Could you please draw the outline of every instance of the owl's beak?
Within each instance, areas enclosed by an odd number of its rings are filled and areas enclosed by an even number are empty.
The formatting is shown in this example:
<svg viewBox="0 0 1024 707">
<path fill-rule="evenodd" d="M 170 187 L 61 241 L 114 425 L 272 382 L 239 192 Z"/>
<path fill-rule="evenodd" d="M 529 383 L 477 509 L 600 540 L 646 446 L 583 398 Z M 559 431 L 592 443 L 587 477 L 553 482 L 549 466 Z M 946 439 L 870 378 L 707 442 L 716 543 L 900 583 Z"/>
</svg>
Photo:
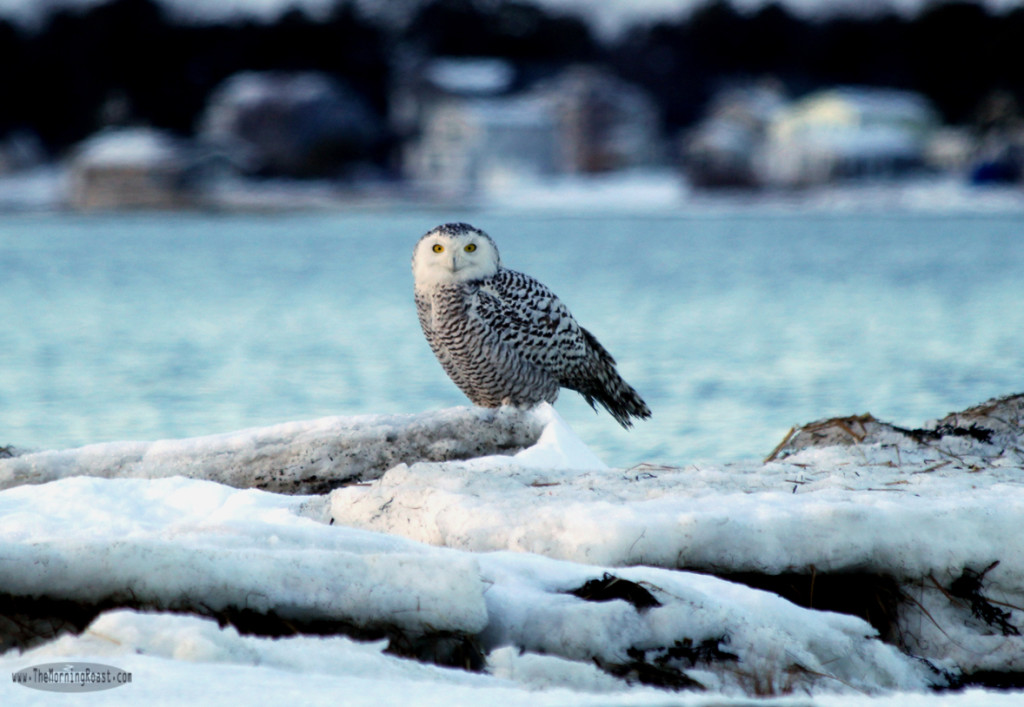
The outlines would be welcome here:
<svg viewBox="0 0 1024 707">
<path fill-rule="evenodd" d="M 457 258 L 457 254 L 452 254 L 450 261 L 450 269 L 455 273 L 458 269 Z"/>
</svg>

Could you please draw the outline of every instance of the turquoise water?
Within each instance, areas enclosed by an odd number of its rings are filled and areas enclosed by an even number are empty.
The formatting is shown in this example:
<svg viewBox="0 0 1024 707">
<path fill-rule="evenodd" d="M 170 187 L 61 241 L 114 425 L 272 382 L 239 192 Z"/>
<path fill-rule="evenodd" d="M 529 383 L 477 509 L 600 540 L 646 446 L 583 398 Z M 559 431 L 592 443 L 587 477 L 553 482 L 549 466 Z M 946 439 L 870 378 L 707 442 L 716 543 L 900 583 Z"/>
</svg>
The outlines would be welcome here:
<svg viewBox="0 0 1024 707">
<path fill-rule="evenodd" d="M 565 390 L 556 407 L 590 446 L 610 464 L 627 466 L 644 461 L 678 464 L 763 457 L 792 425 L 832 415 L 866 412 L 910 426 L 997 395 L 1024 390 L 1024 230 L 1020 215 L 778 213 L 749 210 L 742 213 L 598 217 L 430 212 L 280 215 L 9 216 L 0 221 L 0 443 L 38 450 L 114 440 L 194 436 L 327 415 L 417 412 L 468 403 L 438 366 L 421 335 L 412 301 L 409 261 L 414 243 L 429 228 L 448 219 L 469 220 L 494 236 L 507 266 L 533 274 L 550 286 L 620 362 L 620 371 L 649 401 L 655 416 L 626 433 L 606 414 L 595 415 L 576 394 Z"/>
</svg>

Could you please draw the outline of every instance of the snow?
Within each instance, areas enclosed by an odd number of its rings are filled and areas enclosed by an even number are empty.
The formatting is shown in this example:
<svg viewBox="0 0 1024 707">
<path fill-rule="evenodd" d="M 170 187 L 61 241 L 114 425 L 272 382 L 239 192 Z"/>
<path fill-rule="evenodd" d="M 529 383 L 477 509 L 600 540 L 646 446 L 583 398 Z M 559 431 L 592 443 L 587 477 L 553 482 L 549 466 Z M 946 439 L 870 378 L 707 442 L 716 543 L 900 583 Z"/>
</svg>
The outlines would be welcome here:
<svg viewBox="0 0 1024 707">
<path fill-rule="evenodd" d="M 331 494 L 331 512 L 336 521 L 382 532 L 399 532 L 419 541 L 480 551 L 509 549 L 614 566 L 640 564 L 713 568 L 724 563 L 735 570 L 776 573 L 797 567 L 833 571 L 864 569 L 888 572 L 903 578 L 993 561 L 993 548 L 979 539 L 990 533 L 1012 536 L 1024 512 L 1024 492 L 1020 461 L 967 474 L 959 463 L 926 470 L 949 459 L 938 452 L 910 454 L 879 448 L 866 463 L 835 447 L 754 467 L 747 465 L 582 472 L 566 470 L 538 472 L 510 463 L 488 469 L 487 474 L 457 474 L 444 465 L 418 464 L 394 468 L 377 484 L 339 489 Z M 1001 566 L 1000 573 L 1014 573 L 1011 582 L 1024 581 L 1024 566 Z M 453 537 L 447 530 L 449 519 L 458 519 L 459 537 Z"/>
<path fill-rule="evenodd" d="M 499 184 L 500 188 L 486 190 L 482 197 L 483 205 L 490 209 L 564 213 L 567 208 L 582 213 L 606 212 L 647 213 L 677 212 L 689 206 L 687 190 L 683 179 L 678 173 L 668 169 L 628 169 L 608 174 L 580 176 L 574 175 L 549 177 Z"/>
<path fill-rule="evenodd" d="M 328 615 L 362 625 L 389 620 L 417 632 L 427 625 L 454 630 L 481 630 L 484 618 L 482 588 L 470 558 L 440 562 L 439 558 L 395 550 L 382 555 L 379 551 L 382 539 L 360 533 L 345 540 L 345 549 L 315 545 L 308 526 L 269 495 L 183 479 L 110 481 L 81 477 L 45 486 L 45 501 L 31 503 L 41 489 L 24 486 L 5 494 L 0 509 L 0 531 L 7 541 L 0 555 L 5 563 L 23 568 L 5 581 L 5 591 L 20 595 L 45 595 L 86 602 L 118 595 L 129 588 L 134 599 L 158 607 L 178 605 L 187 596 L 201 597 L 203 605 L 215 611 L 234 605 L 297 619 L 310 615 Z M 300 502 L 292 497 L 285 499 L 295 505 Z M 373 603 L 364 601 L 372 593 Z"/>
<path fill-rule="evenodd" d="M 332 95 L 336 90 L 336 84 L 327 75 L 314 72 L 272 72 L 244 71 L 227 78 L 219 89 L 218 99 L 225 105 L 239 107 L 273 101 L 292 103 L 312 102 Z"/>
<path fill-rule="evenodd" d="M 799 429 L 769 462 L 700 467 L 607 469 L 547 404 L 532 412 L 498 411 L 526 427 L 544 426 L 535 443 L 514 455 L 398 464 L 376 478 L 319 495 L 286 495 L 197 477 L 220 474 L 214 459 L 258 460 L 270 441 L 359 438 L 368 425 L 438 431 L 430 416 L 470 433 L 481 429 L 481 418 L 465 409 L 423 415 L 321 420 L 188 440 L 108 444 L 0 460 L 0 477 L 27 467 L 0 492 L 0 593 L 104 607 L 83 632 L 0 655 L 3 672 L 56 661 L 100 662 L 134 673 L 133 684 L 104 692 L 104 704 L 278 702 L 300 696 L 304 704 L 348 703 L 467 704 L 749 704 L 748 695 L 796 695 L 770 704 L 852 704 L 1011 705 L 1015 695 L 982 690 L 934 695 L 928 688 L 945 684 L 944 670 L 1024 670 L 1024 638 L 1000 634 L 941 589 L 966 567 L 983 574 L 983 595 L 1007 608 L 1011 623 L 1019 626 L 1024 602 L 1024 543 L 1018 531 L 1024 511 L 1024 456 L 1009 411 L 1013 399 L 952 418 L 963 424 L 997 418 L 1006 422 L 986 443 L 964 433 L 917 440 L 879 422 L 854 431 L 859 442 L 826 438 L 821 423 Z M 857 616 L 800 607 L 778 595 L 712 575 L 741 572 L 863 572 L 893 577 L 912 600 L 900 605 L 901 650 Z M 333 622 L 359 638 L 385 637 L 421 646 L 477 646 L 486 660 L 483 673 L 447 668 L 386 653 L 387 640 L 357 641 L 343 635 L 248 636 L 220 618 L 267 615 L 296 628 Z M 614 578 L 652 596 L 654 605 L 576 596 L 585 584 Z M 706 691 L 674 692 L 637 683 L 638 661 L 703 684 Z M 1 689 L 4 704 L 34 704 L 46 694 L 15 685 Z M 711 657 L 685 653 L 692 646 L 712 646 Z M 157 454 L 161 473 L 142 461 Z M 177 461 L 193 478 L 171 474 Z M 400 448 L 416 435 L 397 435 Z"/>
<path fill-rule="evenodd" d="M 44 451 L 0 461 L 0 489 L 27 483 L 41 483 L 69 476 L 158 478 L 177 475 L 201 477 L 240 488 L 253 487 L 292 493 L 312 492 L 347 482 L 375 478 L 405 459 L 462 459 L 500 452 L 517 452 L 537 441 L 543 432 L 548 437 L 556 433 L 543 430 L 547 419 L 509 409 L 495 411 L 476 408 L 459 408 L 437 413 L 414 415 L 371 415 L 325 418 L 181 440 L 102 443 L 69 450 Z M 565 461 L 564 456 L 550 450 L 552 443 L 544 442 L 530 456 L 547 455 L 556 463 Z"/>
<path fill-rule="evenodd" d="M 833 614 L 816 615 L 773 596 L 711 578 L 637 567 L 622 576 L 655 587 L 664 605 L 642 614 L 624 602 L 589 603 L 561 593 L 601 574 L 602 569 L 525 554 L 505 553 L 482 555 L 432 548 L 396 538 L 317 523 L 298 514 L 307 498 L 230 489 L 209 482 L 183 479 L 112 480 L 81 477 L 3 492 L 0 562 L 13 571 L 4 580 L 5 593 L 96 602 L 129 589 L 133 599 L 153 608 L 190 608 L 189 600 L 215 612 L 233 605 L 264 612 L 272 609 L 284 619 L 329 618 L 367 627 L 395 624 L 411 632 L 456 631 L 481 635 L 486 646 L 507 646 L 589 664 L 592 658 L 622 662 L 629 647 L 668 645 L 685 635 L 699 641 L 728 631 L 730 648 L 753 670 L 782 671 L 791 661 L 869 690 L 878 685 L 913 688 L 926 684 L 925 671 L 894 649 L 868 637 L 872 630 L 857 619 Z M 72 650 L 114 663 L 113 657 L 137 652 L 183 661 L 220 662 L 229 654 L 250 653 L 234 632 L 194 618 L 115 611 L 101 615 L 81 639 L 66 638 L 29 654 L 36 662 Z M 119 648 L 117 653 L 91 651 L 96 636 Z M 498 664 L 508 673 L 517 662 L 506 653 Z M 593 672 L 573 665 L 570 681 Z M 294 657 L 308 671 L 324 664 Z M 25 657 L 8 656 L 5 661 L 23 664 Z M 300 649 L 313 639 L 294 639 Z M 538 667 L 520 670 L 528 678 Z"/>
<path fill-rule="evenodd" d="M 63 204 L 66 198 L 67 186 L 67 176 L 64 170 L 51 166 L 38 166 L 19 172 L 0 174 L 0 212 L 35 211 L 55 210 Z"/>
<path fill-rule="evenodd" d="M 699 0 L 608 0 L 597 5 L 590 0 L 539 0 L 538 4 L 549 7 L 553 11 L 573 13 L 586 19 L 603 36 L 614 37 L 630 24 L 675 18 L 700 6 Z M 198 22 L 211 22 L 239 18 L 254 18 L 261 21 L 275 21 L 290 8 L 298 8 L 316 18 L 327 17 L 334 5 L 333 0 L 222 0 L 212 3 L 201 0 L 163 0 L 161 4 L 176 16 Z M 876 3 L 865 3 L 860 0 L 784 0 L 788 8 L 804 16 L 817 17 L 833 14 L 871 15 L 889 7 L 910 17 L 925 6 L 924 0 L 888 0 Z M 9 18 L 26 25 L 37 26 L 54 9 L 64 7 L 83 8 L 98 4 L 101 0 L 51 0 L 45 3 L 34 0 L 0 0 L 0 17 Z M 357 0 L 360 9 L 372 16 L 378 14 L 386 17 L 395 9 L 373 0 Z M 985 6 L 996 12 L 1008 12 L 1020 6 L 1019 0 L 982 0 Z M 738 9 L 753 11 L 764 6 L 767 0 L 732 0 Z M 398 5 L 401 18 L 407 18 L 419 0 L 409 0 Z"/>
<path fill-rule="evenodd" d="M 180 162 L 180 154 L 171 137 L 166 133 L 146 128 L 130 128 L 102 131 L 82 142 L 76 149 L 75 161 L 82 165 L 114 167 L 133 167 L 140 166 L 157 167 Z"/>
<path fill-rule="evenodd" d="M 636 168 L 605 174 L 544 176 L 517 175 L 517 179 L 497 179 L 486 182 L 477 198 L 466 205 L 486 209 L 492 214 L 630 214 L 682 216 L 745 212 L 761 215 L 774 212 L 829 213 L 1015 214 L 1024 211 L 1024 195 L 1019 185 L 971 185 L 960 173 L 904 179 L 856 180 L 810 187 L 801 190 L 725 191 L 720 192 L 693 190 L 676 170 L 657 168 Z M 387 211 L 406 209 L 418 203 L 407 191 L 384 184 L 369 183 L 352 189 L 329 181 L 273 179 L 261 180 L 226 178 L 209 184 L 203 202 L 230 210 L 265 210 L 285 212 L 300 210 L 348 210 L 356 207 Z M 59 210 L 67 206 L 67 173 L 63 168 L 44 167 L 0 176 L 0 212 Z M 154 164 L 168 145 L 146 145 L 134 140 L 101 145 L 105 163 Z"/>
<path fill-rule="evenodd" d="M 430 63 L 427 69 L 427 76 L 440 87 L 455 93 L 495 94 L 508 89 L 514 78 L 514 69 L 508 62 L 498 59 L 484 59 L 480 58 L 466 59 L 436 59 Z"/>
<path fill-rule="evenodd" d="M 551 405 L 545 403 L 537 408 L 535 414 L 543 424 L 543 429 L 537 441 L 529 447 L 517 453 L 514 458 L 520 466 L 537 469 L 607 469 L 606 465 L 577 437 Z M 491 458 L 490 462 L 500 463 L 504 460 Z"/>
</svg>

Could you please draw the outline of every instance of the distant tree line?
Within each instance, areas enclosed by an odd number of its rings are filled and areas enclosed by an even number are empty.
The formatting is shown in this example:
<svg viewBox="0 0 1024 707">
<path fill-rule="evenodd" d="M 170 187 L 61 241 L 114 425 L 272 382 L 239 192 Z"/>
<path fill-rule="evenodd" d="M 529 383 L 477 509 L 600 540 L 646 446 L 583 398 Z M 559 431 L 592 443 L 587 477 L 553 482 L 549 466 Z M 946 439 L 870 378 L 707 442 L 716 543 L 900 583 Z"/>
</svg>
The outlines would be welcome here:
<svg viewBox="0 0 1024 707">
<path fill-rule="evenodd" d="M 1019 103 L 1024 96 L 1024 8 L 997 17 L 973 2 L 936 2 L 910 20 L 892 13 L 867 19 L 836 18 L 815 22 L 799 19 L 777 4 L 768 5 L 753 14 L 740 14 L 725 2 L 712 2 L 685 20 L 635 28 L 609 52 L 622 75 L 646 86 L 660 97 L 668 125 L 684 125 L 693 121 L 711 92 L 724 83 L 766 76 L 778 77 L 794 95 L 834 84 L 874 85 L 920 91 L 932 101 L 948 123 L 972 122 L 979 107 L 994 91 L 1012 94 Z"/>
<path fill-rule="evenodd" d="M 739 12 L 724 0 L 715 0 L 678 19 L 636 25 L 611 42 L 600 42 L 581 18 L 551 13 L 522 0 L 425 0 L 406 21 L 392 25 L 363 15 L 348 0 L 338 0 L 327 17 L 315 19 L 292 9 L 274 22 L 238 21 L 201 24 L 173 20 L 156 0 L 115 0 L 88 8 L 56 10 L 37 31 L 28 32 L 0 20 L 0 136 L 18 128 L 32 128 L 56 155 L 110 120 L 103 108 L 119 100 L 130 108 L 130 119 L 189 135 L 211 91 L 223 80 L 240 70 L 320 70 L 343 80 L 363 95 L 382 117 L 385 113 L 390 80 L 402 56 L 498 56 L 514 61 L 528 78 L 580 61 L 597 62 L 650 90 L 662 107 L 665 127 L 671 133 L 695 121 L 710 95 L 720 86 L 772 76 L 796 94 L 840 82 L 916 89 L 930 98 L 948 122 L 970 122 L 988 95 L 1000 91 L 1024 102 L 1024 9 L 994 16 L 973 2 L 943 2 L 930 5 L 913 19 L 890 14 L 864 18 L 801 19 L 776 3 L 752 13 Z"/>
<path fill-rule="evenodd" d="M 191 133 L 211 91 L 230 75 L 242 70 L 284 70 L 317 69 L 344 78 L 382 112 L 389 74 L 387 37 L 381 30 L 362 19 L 346 3 L 339 3 L 328 18 L 317 23 L 299 11 L 290 11 L 271 25 L 254 21 L 212 24 L 192 24 L 171 21 L 157 0 L 114 0 L 85 10 L 66 9 L 55 12 L 39 32 L 25 36 L 8 24 L 0 23 L 0 64 L 8 68 L 0 76 L 0 133 L 19 127 L 32 127 L 48 146 L 58 151 L 94 132 L 104 121 L 103 108 L 111 101 L 123 101 L 130 107 L 131 119 L 183 134 Z"/>
</svg>

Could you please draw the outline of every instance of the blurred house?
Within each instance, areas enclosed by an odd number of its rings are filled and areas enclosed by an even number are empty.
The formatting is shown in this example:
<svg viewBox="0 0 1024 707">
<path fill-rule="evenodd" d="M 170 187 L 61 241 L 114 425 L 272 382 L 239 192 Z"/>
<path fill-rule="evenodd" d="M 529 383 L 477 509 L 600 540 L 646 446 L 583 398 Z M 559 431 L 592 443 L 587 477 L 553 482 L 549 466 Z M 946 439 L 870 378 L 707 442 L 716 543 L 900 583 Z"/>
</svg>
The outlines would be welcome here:
<svg viewBox="0 0 1024 707">
<path fill-rule="evenodd" d="M 977 150 L 977 138 L 969 128 L 961 126 L 942 126 L 933 131 L 925 147 L 924 158 L 926 166 L 932 170 L 945 173 L 962 173 L 967 170 Z"/>
<path fill-rule="evenodd" d="M 763 177 L 770 184 L 793 186 L 824 183 L 851 177 L 885 177 L 903 174 L 921 167 L 924 163 L 926 147 L 933 131 L 939 126 L 938 116 L 925 98 L 916 93 L 880 88 L 840 87 L 811 94 L 782 110 L 771 122 L 763 156 Z"/>
<path fill-rule="evenodd" d="M 457 198 L 470 195 L 480 189 L 493 189 L 523 181 L 532 181 L 555 174 L 558 134 L 554 117 L 545 103 L 529 97 L 448 99 L 436 104 L 425 118 L 420 137 L 406 152 L 406 172 L 416 185 L 435 195 L 447 198 Z"/>
<path fill-rule="evenodd" d="M 408 134 L 403 156 L 404 173 L 418 188 L 446 197 L 457 197 L 556 175 L 603 172 L 650 164 L 661 158 L 660 137 L 656 105 L 642 90 L 590 66 L 575 66 L 522 90 L 516 90 L 516 72 L 505 61 L 484 59 L 445 59 L 427 63 L 418 82 L 405 78 L 405 87 L 394 95 L 406 104 L 393 107 L 393 123 Z"/>
<path fill-rule="evenodd" d="M 550 171 L 551 125 L 543 110 L 533 102 L 508 97 L 516 78 L 515 68 L 507 61 L 495 58 L 459 57 L 406 62 L 399 70 L 390 97 L 389 117 L 391 129 L 403 139 L 402 168 L 403 175 L 426 193 L 445 198 L 458 198 L 469 195 L 483 185 L 519 178 L 533 178 Z"/>
<path fill-rule="evenodd" d="M 214 91 L 199 124 L 198 137 L 205 146 L 217 150 L 241 172 L 254 175 L 280 175 L 296 177 L 326 177 L 338 175 L 348 163 L 370 158 L 383 138 L 383 130 L 379 120 L 362 97 L 336 79 L 319 72 L 242 72 L 229 78 Z"/>
<path fill-rule="evenodd" d="M 1024 129 L 1015 134 L 988 135 L 983 138 L 970 165 L 969 180 L 976 185 L 1016 184 L 1024 181 Z"/>
<path fill-rule="evenodd" d="M 578 65 L 567 68 L 559 74 L 534 86 L 531 93 L 549 104 L 558 125 L 559 137 L 558 148 L 559 172 L 571 174 L 597 173 L 651 165 L 661 160 L 663 155 L 658 108 L 653 98 L 642 89 L 594 66 Z"/>
<path fill-rule="evenodd" d="M 692 185 L 703 188 L 736 187 L 759 187 L 760 177 L 757 159 L 767 138 L 768 126 L 786 106 L 787 100 L 780 86 L 768 81 L 754 85 L 730 87 L 719 92 L 713 97 L 703 118 L 693 129 L 684 135 L 681 148 L 684 168 Z"/>
<path fill-rule="evenodd" d="M 980 185 L 1018 183 L 1024 181 L 1024 112 L 1012 94 L 1006 91 L 997 91 L 986 97 L 979 107 L 975 128 L 979 137 L 969 168 L 969 179 L 973 184 Z"/>
<path fill-rule="evenodd" d="M 147 128 L 126 128 L 103 131 L 80 143 L 69 160 L 69 206 L 78 209 L 171 209 L 193 205 L 195 197 L 192 182 L 194 164 L 191 153 L 182 143 L 165 133 Z"/>
<path fill-rule="evenodd" d="M 395 76 L 389 97 L 389 125 L 392 132 L 404 141 L 414 138 L 429 119 L 429 115 L 436 106 L 453 98 L 491 98 L 509 94 L 516 82 L 517 74 L 512 64 L 503 59 L 470 57 L 421 59 L 402 55 L 396 61 Z"/>
</svg>

